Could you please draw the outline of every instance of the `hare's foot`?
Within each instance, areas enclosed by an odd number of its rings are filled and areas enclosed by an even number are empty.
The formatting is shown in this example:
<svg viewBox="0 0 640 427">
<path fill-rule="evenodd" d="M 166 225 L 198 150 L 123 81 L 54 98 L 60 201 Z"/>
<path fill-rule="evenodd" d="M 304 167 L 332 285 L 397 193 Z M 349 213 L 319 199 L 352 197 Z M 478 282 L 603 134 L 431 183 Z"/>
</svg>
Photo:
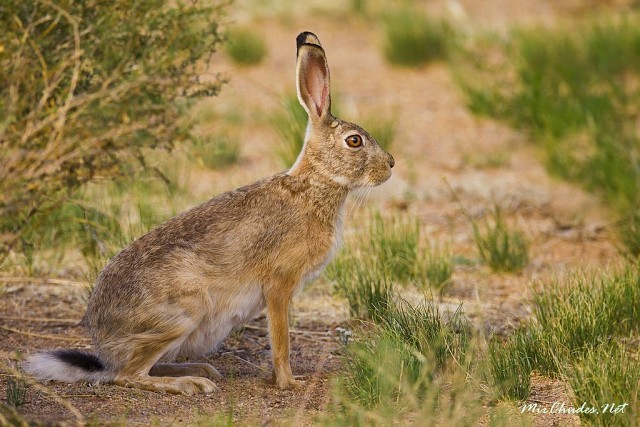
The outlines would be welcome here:
<svg viewBox="0 0 640 427">
<path fill-rule="evenodd" d="M 303 380 L 304 376 L 295 375 L 281 375 L 279 376 L 274 372 L 272 376 L 268 382 L 271 384 L 276 386 L 280 389 L 292 389 L 299 388 L 305 385 L 306 381 Z"/>
<path fill-rule="evenodd" d="M 153 366 L 149 372 L 149 375 L 159 377 L 170 377 L 191 376 L 200 377 L 218 380 L 222 378 L 222 375 L 211 365 L 207 363 L 158 363 Z"/>
<path fill-rule="evenodd" d="M 167 377 L 134 376 L 132 377 L 119 377 L 114 380 L 114 384 L 125 387 L 137 388 L 139 389 L 160 392 L 166 392 L 176 394 L 185 394 L 189 395 L 200 394 L 208 394 L 217 390 L 217 386 L 209 379 L 195 376 Z"/>
</svg>

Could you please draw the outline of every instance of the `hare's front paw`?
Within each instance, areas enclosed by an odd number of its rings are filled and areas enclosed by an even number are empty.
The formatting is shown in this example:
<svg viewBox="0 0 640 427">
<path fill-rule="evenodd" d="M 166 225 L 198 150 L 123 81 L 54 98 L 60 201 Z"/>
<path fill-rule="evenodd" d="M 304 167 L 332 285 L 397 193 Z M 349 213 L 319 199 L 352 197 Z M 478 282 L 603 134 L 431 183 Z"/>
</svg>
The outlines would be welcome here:
<svg viewBox="0 0 640 427">
<path fill-rule="evenodd" d="M 271 384 L 273 384 L 280 389 L 292 389 L 301 387 L 305 385 L 305 381 L 301 380 L 302 376 L 284 375 L 279 376 L 279 377 L 274 374 L 271 380 Z"/>
<path fill-rule="evenodd" d="M 291 389 L 300 388 L 304 386 L 305 385 L 305 381 L 299 380 L 294 379 L 296 378 L 292 378 L 281 381 L 278 381 L 276 384 L 279 389 Z"/>
</svg>

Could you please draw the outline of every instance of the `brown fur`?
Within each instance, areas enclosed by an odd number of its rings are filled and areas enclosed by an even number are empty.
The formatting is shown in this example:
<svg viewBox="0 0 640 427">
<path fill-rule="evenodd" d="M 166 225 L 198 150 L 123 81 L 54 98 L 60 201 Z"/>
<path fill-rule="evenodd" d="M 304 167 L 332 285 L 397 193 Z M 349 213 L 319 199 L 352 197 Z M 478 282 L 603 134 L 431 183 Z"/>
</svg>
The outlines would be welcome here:
<svg viewBox="0 0 640 427">
<path fill-rule="evenodd" d="M 220 195 L 162 224 L 131 244 L 111 260 L 98 277 L 83 322 L 88 327 L 99 359 L 106 366 L 104 379 L 121 385 L 151 390 L 189 393 L 210 392 L 216 389 L 212 380 L 220 376 L 209 364 L 176 365 L 164 363 L 178 356 L 200 356 L 213 351 L 235 325 L 248 321 L 266 306 L 272 347 L 274 383 L 282 389 L 296 384 L 289 362 L 288 313 L 291 300 L 296 289 L 319 273 L 339 244 L 344 203 L 350 189 L 381 184 L 390 177 L 393 158 L 379 147 L 373 138 L 356 125 L 335 118 L 330 114 L 329 72 L 324 53 L 317 38 L 309 32 L 298 36 L 298 59 L 297 72 L 299 98 L 309 115 L 309 126 L 303 151 L 291 170 Z M 355 149 L 345 145 L 344 138 L 355 133 L 361 135 L 364 145 Z M 35 359 L 31 362 L 32 372 L 42 372 L 47 367 Z"/>
</svg>

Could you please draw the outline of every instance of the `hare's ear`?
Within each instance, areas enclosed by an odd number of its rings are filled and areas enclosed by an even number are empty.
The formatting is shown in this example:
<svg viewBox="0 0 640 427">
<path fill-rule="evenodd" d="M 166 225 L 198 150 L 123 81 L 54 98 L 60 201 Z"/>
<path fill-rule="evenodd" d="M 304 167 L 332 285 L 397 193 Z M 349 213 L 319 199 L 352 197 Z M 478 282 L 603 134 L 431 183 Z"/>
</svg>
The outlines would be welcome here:
<svg viewBox="0 0 640 427">
<path fill-rule="evenodd" d="M 317 121 L 326 118 L 330 113 L 330 85 L 329 70 L 325 54 L 317 37 L 313 34 L 308 32 L 303 32 L 297 38 L 297 65 L 296 69 L 297 89 L 298 99 L 305 109 L 312 121 Z"/>
</svg>

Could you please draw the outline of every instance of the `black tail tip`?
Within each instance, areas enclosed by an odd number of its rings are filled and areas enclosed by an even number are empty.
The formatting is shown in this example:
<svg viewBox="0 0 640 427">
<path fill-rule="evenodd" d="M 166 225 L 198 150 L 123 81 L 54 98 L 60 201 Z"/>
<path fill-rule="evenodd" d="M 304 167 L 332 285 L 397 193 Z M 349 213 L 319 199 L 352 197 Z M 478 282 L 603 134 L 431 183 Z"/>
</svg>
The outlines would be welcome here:
<svg viewBox="0 0 640 427">
<path fill-rule="evenodd" d="M 86 371 L 93 372 L 105 370 L 105 367 L 101 360 L 95 355 L 84 351 L 72 349 L 59 349 L 52 352 L 55 357 L 69 365 L 78 367 Z"/>
<path fill-rule="evenodd" d="M 298 49 L 304 44 L 312 44 L 321 47 L 321 44 L 318 38 L 315 34 L 311 32 L 305 31 L 306 32 L 302 32 L 297 36 L 296 41 L 297 49 Z"/>
</svg>

